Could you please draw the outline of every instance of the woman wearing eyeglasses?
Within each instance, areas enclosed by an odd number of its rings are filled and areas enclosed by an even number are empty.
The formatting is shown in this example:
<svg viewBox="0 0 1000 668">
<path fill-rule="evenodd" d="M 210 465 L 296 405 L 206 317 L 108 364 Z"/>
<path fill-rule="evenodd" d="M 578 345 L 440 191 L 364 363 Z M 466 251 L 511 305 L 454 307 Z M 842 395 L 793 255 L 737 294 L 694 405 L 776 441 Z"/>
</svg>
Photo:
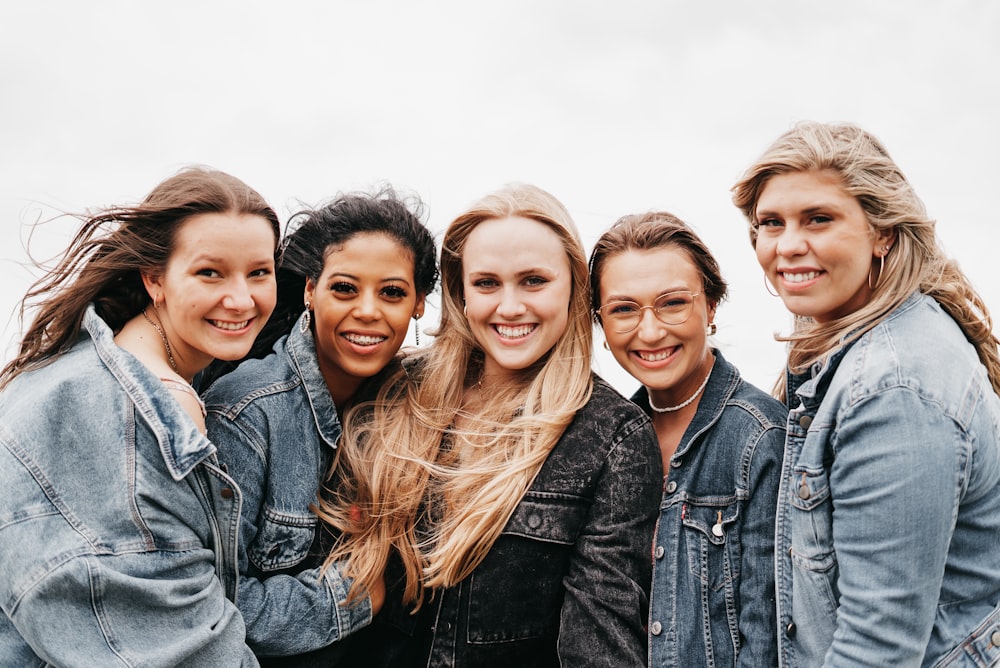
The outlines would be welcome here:
<svg viewBox="0 0 1000 668">
<path fill-rule="evenodd" d="M 774 521 L 787 411 L 780 402 L 740 378 L 739 372 L 710 343 L 717 306 L 727 296 L 727 285 L 712 254 L 690 227 L 669 213 L 658 212 L 622 217 L 598 240 L 589 262 L 596 321 L 603 327 L 607 345 L 621 366 L 643 385 L 631 398 L 653 418 L 666 476 L 653 555 L 653 578 L 648 629 L 650 666 L 764 666 L 777 664 L 774 574 Z"/>
</svg>

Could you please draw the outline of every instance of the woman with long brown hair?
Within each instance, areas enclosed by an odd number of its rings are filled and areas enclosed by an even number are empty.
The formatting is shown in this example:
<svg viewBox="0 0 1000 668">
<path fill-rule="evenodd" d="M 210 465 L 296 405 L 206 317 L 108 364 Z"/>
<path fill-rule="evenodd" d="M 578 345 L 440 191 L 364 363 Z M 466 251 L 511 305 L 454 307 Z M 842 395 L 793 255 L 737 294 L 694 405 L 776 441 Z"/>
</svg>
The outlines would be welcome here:
<svg viewBox="0 0 1000 668">
<path fill-rule="evenodd" d="M 280 225 L 274 212 L 257 192 L 226 173 L 193 167 L 164 180 L 138 205 L 116 207 L 83 217 L 83 225 L 57 266 L 36 283 L 21 305 L 37 311 L 15 358 L 0 371 L 0 603 L 0 655 L 8 665 L 256 666 L 256 662 L 244 642 L 245 628 L 236 606 L 235 530 L 240 504 L 239 488 L 219 463 L 205 434 L 204 407 L 190 383 L 214 359 L 239 359 L 247 353 L 275 305 L 274 263 Z"/>
</svg>

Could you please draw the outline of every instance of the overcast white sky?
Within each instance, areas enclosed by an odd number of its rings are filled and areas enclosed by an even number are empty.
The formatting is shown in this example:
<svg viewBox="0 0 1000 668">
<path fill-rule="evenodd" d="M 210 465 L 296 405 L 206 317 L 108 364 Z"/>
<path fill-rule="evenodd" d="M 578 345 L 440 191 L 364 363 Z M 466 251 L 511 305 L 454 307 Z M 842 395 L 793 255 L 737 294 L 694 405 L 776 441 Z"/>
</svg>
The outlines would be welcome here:
<svg viewBox="0 0 1000 668">
<path fill-rule="evenodd" d="M 300 200 L 313 205 L 337 193 L 387 182 L 423 197 L 437 233 L 473 199 L 509 181 L 533 182 L 559 197 L 576 217 L 587 247 L 620 215 L 652 209 L 671 210 L 695 227 L 714 251 L 731 286 L 730 300 L 719 309 L 717 343 L 750 381 L 768 388 L 782 367 L 783 349 L 771 336 L 789 325 L 783 306 L 766 293 L 740 216 L 729 200 L 729 186 L 768 144 L 797 120 L 856 121 L 883 139 L 939 223 L 939 235 L 999 316 L 996 220 L 1000 149 L 1000 4 L 993 0 L 692 1 L 572 0 L 298 2 L 181 0 L 163 1 L 45 0 L 0 4 L 0 347 L 7 360 L 20 330 L 13 311 L 32 279 L 24 246 L 33 221 L 64 212 L 138 201 L 159 181 L 187 164 L 205 164 L 229 171 L 259 190 L 286 219 Z M 75 225 L 67 219 L 40 227 L 30 245 L 34 255 L 46 258 L 65 245 Z M 599 348 L 597 369 L 625 393 L 637 385 Z"/>
</svg>

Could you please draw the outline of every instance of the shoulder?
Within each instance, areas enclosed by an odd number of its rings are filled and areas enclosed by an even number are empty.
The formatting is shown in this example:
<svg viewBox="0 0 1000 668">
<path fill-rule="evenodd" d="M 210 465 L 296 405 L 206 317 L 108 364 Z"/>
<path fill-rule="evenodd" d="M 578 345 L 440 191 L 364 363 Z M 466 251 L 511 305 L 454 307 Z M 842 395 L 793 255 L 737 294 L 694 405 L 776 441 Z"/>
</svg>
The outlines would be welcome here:
<svg viewBox="0 0 1000 668">
<path fill-rule="evenodd" d="M 627 439 L 640 438 L 656 444 L 656 440 L 650 419 L 637 405 L 623 396 L 600 377 L 594 374 L 592 394 L 586 404 L 580 409 L 567 429 L 564 437 L 614 446 Z"/>
<path fill-rule="evenodd" d="M 272 353 L 264 358 L 245 360 L 234 370 L 222 376 L 210 385 L 203 393 L 203 398 L 209 411 L 235 416 L 260 399 L 286 393 L 300 386 L 301 380 L 282 353 Z"/>
<path fill-rule="evenodd" d="M 747 414 L 763 428 L 776 428 L 785 429 L 787 420 L 788 410 L 783 403 L 751 383 L 741 379 L 729 402 L 727 409 L 739 410 Z"/>
</svg>

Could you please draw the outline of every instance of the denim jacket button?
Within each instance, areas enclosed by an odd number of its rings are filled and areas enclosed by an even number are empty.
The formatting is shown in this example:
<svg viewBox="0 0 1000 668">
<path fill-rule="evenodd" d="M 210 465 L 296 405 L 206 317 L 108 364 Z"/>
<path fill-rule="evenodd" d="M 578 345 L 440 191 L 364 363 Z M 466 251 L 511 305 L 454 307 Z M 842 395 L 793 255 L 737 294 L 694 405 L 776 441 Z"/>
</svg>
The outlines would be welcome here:
<svg viewBox="0 0 1000 668">
<path fill-rule="evenodd" d="M 527 520 L 529 526 L 534 529 L 538 528 L 542 523 L 542 518 L 537 514 L 530 514 Z"/>
<path fill-rule="evenodd" d="M 677 487 L 677 485 L 675 481 L 671 481 L 667 483 L 665 490 L 668 494 L 670 494 L 676 491 Z"/>
<path fill-rule="evenodd" d="M 650 627 L 650 630 L 653 635 L 659 635 L 662 631 L 662 626 L 660 622 L 654 621 Z"/>
<path fill-rule="evenodd" d="M 991 635 L 991 642 L 994 647 L 1000 647 L 1000 630 L 995 630 Z"/>
<path fill-rule="evenodd" d="M 657 546 L 655 550 L 655 559 L 659 559 L 663 558 L 665 552 L 663 547 L 661 546 Z"/>
<path fill-rule="evenodd" d="M 670 463 L 671 468 L 680 468 L 682 465 L 682 459 L 675 459 L 677 460 L 672 460 Z"/>
<path fill-rule="evenodd" d="M 808 430 L 812 422 L 812 418 L 808 415 L 804 415 L 799 418 L 799 425 L 804 429 Z"/>
<path fill-rule="evenodd" d="M 223 487 L 220 492 L 220 494 L 224 499 L 229 499 L 233 497 L 234 493 L 232 489 L 228 487 Z"/>
<path fill-rule="evenodd" d="M 796 626 L 794 622 L 789 622 L 785 629 L 785 634 L 787 638 L 791 639 L 795 637 L 796 633 Z"/>
</svg>

